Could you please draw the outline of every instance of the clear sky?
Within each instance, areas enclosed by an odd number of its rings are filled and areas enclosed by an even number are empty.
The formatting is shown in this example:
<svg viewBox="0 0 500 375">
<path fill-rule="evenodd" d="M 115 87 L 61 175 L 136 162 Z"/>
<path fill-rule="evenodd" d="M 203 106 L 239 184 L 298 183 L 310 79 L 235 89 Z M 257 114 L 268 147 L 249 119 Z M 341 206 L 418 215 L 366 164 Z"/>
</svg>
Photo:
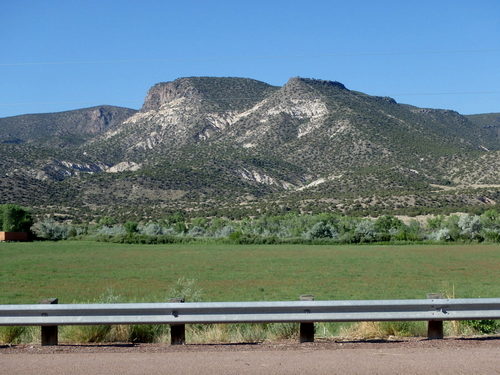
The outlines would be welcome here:
<svg viewBox="0 0 500 375">
<path fill-rule="evenodd" d="M 401 0 L 262 1 L 126 0 L 0 0 L 0 117 L 27 113 L 50 112 L 107 104 L 140 108 L 148 88 L 157 82 L 168 81 L 185 76 L 230 76 L 247 77 L 282 86 L 290 77 L 298 76 L 341 81 L 350 89 L 374 95 L 391 96 L 399 102 L 425 107 L 453 109 L 465 114 L 473 113 L 500 112 L 500 0 L 432 0 L 407 1 Z"/>
</svg>

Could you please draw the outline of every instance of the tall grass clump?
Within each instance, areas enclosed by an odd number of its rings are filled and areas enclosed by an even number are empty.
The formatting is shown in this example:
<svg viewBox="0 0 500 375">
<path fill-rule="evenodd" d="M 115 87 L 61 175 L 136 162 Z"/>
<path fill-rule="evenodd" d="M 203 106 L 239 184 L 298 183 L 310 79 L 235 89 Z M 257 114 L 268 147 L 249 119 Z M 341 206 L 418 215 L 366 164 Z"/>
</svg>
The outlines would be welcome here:
<svg viewBox="0 0 500 375">
<path fill-rule="evenodd" d="M 343 338 L 363 340 L 368 339 L 388 339 L 394 337 L 420 337 L 426 335 L 426 322 L 408 322 L 404 321 L 386 322 L 357 322 L 340 329 L 340 336 Z"/>
<path fill-rule="evenodd" d="M 0 343 L 3 344 L 17 344 L 21 342 L 21 338 L 23 335 L 25 331 L 26 327 L 14 326 L 2 326 L 4 327 L 0 327 Z"/>
<path fill-rule="evenodd" d="M 65 342 L 88 343 L 114 342 L 150 343 L 161 342 L 165 336 L 169 334 L 170 330 L 169 325 L 140 324 L 142 325 L 100 325 L 72 326 L 62 327 L 61 337 L 61 341 Z M 123 297 L 115 294 L 111 289 L 107 291 L 91 303 L 121 303 L 125 302 Z"/>
<path fill-rule="evenodd" d="M 61 342 L 88 343 L 113 342 L 121 342 L 144 343 L 166 342 L 169 340 L 170 326 L 167 324 L 144 324 L 140 325 L 100 325 L 70 326 L 62 327 L 61 332 Z M 171 298 L 181 298 L 191 302 L 196 302 L 201 300 L 202 293 L 201 289 L 197 287 L 195 279 L 180 278 L 171 286 L 167 293 L 167 300 Z M 121 303 L 126 302 L 122 296 L 116 295 L 112 290 L 108 290 L 90 303 Z"/>
<path fill-rule="evenodd" d="M 40 343 L 41 331 L 40 327 L 32 326 L 27 327 L 15 326 L 4 326 L 0 328 L 0 344 L 9 344 L 32 343 Z"/>
</svg>

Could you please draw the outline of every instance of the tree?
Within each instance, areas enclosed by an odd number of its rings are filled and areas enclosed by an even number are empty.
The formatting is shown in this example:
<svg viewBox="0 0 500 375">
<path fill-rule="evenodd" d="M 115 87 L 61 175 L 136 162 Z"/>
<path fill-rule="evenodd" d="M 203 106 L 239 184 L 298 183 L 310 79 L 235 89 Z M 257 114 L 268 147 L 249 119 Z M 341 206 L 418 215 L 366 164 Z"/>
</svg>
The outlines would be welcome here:
<svg viewBox="0 0 500 375">
<path fill-rule="evenodd" d="M 48 240 L 54 240 L 54 241 L 67 239 L 69 234 L 70 228 L 69 226 L 55 221 L 51 218 L 39 221 L 33 225 L 33 230 L 37 237 Z"/>
<path fill-rule="evenodd" d="M 129 236 L 133 234 L 138 232 L 138 224 L 137 222 L 129 221 L 124 224 L 124 226 L 125 230 Z"/>
<path fill-rule="evenodd" d="M 0 230 L 7 232 L 29 232 L 31 227 L 33 224 L 33 220 L 31 214 L 27 209 L 15 204 L 5 204 L 0 206 Z"/>
<path fill-rule="evenodd" d="M 385 215 L 380 217 L 375 221 L 374 226 L 377 236 L 378 241 L 389 241 L 393 235 L 397 233 L 404 225 L 402 221 L 393 216 Z"/>
<path fill-rule="evenodd" d="M 117 220 L 115 218 L 107 216 L 103 216 L 99 221 L 99 225 L 102 226 L 112 227 L 113 225 L 117 224 Z"/>
<path fill-rule="evenodd" d="M 315 224 L 309 231 L 305 233 L 305 238 L 308 239 L 337 238 L 338 234 L 333 226 L 322 221 L 320 221 Z"/>
</svg>

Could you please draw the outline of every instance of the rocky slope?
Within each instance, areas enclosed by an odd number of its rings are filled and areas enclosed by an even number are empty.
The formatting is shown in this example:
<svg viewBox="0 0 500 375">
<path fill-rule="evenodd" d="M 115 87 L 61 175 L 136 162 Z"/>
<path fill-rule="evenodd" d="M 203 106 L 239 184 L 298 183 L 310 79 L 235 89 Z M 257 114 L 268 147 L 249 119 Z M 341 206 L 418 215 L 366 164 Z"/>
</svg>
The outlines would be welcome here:
<svg viewBox="0 0 500 375">
<path fill-rule="evenodd" d="M 116 128 L 125 120 L 136 112 L 132 109 L 112 106 L 100 106 L 96 107 L 75 110 L 55 113 L 39 114 L 29 114 L 4 118 L 0 118 L 0 142 L 5 144 L 14 143 L 18 144 L 25 143 L 63 147 L 81 144 L 97 135 Z"/>
<path fill-rule="evenodd" d="M 430 207 L 439 208 L 481 205 L 478 195 L 488 204 L 496 204 L 500 174 L 497 164 L 500 140 L 491 136 L 491 128 L 478 123 L 478 118 L 466 117 L 449 110 L 425 109 L 397 103 L 392 98 L 371 96 L 347 89 L 342 83 L 295 77 L 279 88 L 252 79 L 236 78 L 191 77 L 157 84 L 150 89 L 140 111 L 111 107 L 99 107 L 56 114 L 19 116 L 1 119 L 0 172 L 5 177 L 0 185 L 5 200 L 40 206 L 76 207 L 81 211 L 123 210 L 130 213 L 129 207 L 139 205 L 144 213 L 159 215 L 166 210 L 192 209 L 210 212 L 246 209 L 250 211 L 272 209 L 323 210 L 346 210 L 364 208 L 400 209 Z M 361 198 L 373 203 L 360 203 Z"/>
</svg>

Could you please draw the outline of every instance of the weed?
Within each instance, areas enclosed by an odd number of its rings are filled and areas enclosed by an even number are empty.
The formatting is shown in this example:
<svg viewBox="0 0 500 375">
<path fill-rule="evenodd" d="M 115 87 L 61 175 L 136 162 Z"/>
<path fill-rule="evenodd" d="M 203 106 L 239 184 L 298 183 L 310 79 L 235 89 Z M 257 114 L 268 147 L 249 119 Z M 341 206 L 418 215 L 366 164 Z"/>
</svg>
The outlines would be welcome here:
<svg viewBox="0 0 500 375">
<path fill-rule="evenodd" d="M 25 331 L 26 327 L 12 326 L 3 326 L 5 327 L 0 327 L 0 343 L 5 344 L 16 344 L 20 342 L 21 342 L 21 338 L 23 335 Z"/>
</svg>

